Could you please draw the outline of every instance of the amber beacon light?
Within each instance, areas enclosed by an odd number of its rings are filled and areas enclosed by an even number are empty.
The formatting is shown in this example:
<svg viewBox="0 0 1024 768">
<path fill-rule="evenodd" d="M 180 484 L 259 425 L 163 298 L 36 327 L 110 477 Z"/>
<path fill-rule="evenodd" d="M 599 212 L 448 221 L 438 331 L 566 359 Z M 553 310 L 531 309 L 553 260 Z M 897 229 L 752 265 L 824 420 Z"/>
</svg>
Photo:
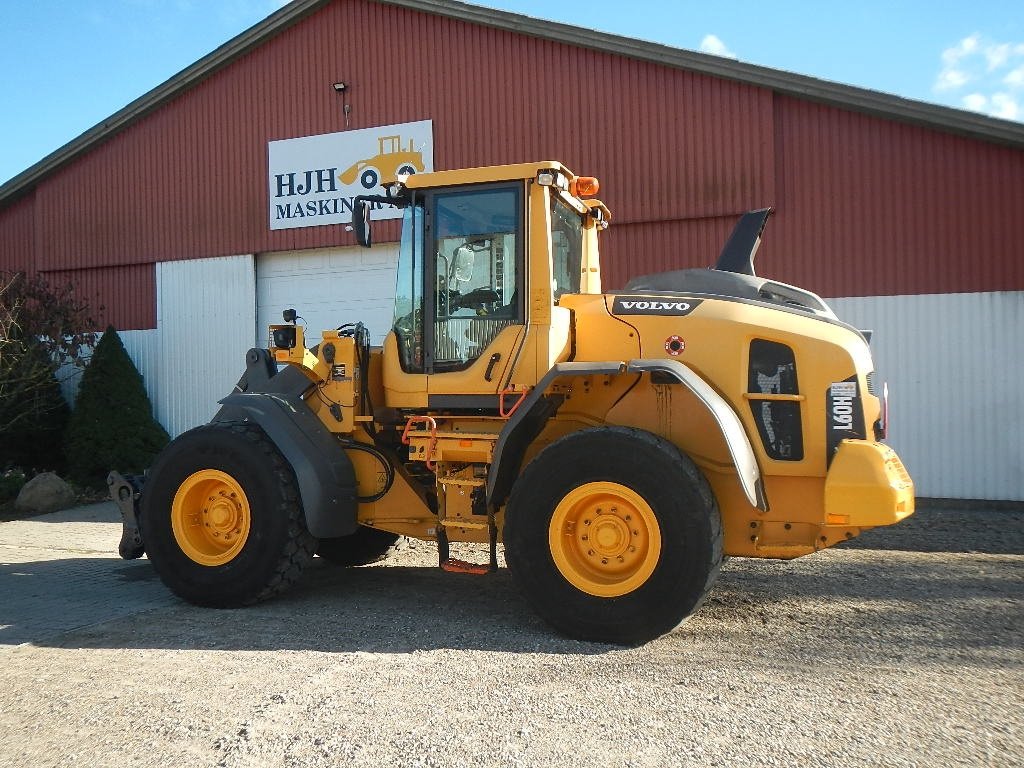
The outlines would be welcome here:
<svg viewBox="0 0 1024 768">
<path fill-rule="evenodd" d="M 596 195 L 600 188 L 599 180 L 595 177 L 581 176 L 573 180 L 571 184 L 571 191 L 574 196 L 579 197 L 586 197 Z"/>
</svg>

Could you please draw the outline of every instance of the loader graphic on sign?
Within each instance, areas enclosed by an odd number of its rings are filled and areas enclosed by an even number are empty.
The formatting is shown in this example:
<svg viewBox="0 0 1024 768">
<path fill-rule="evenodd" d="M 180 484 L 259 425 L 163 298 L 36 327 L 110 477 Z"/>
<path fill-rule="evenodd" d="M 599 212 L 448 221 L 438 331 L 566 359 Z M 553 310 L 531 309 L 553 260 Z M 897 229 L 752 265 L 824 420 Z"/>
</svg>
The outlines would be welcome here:
<svg viewBox="0 0 1024 768">
<path fill-rule="evenodd" d="M 383 178 L 393 178 L 399 174 L 411 175 L 425 170 L 422 153 L 414 150 L 414 142 L 411 138 L 407 149 L 403 149 L 399 135 L 378 138 L 379 151 L 376 156 L 357 162 L 342 173 L 339 178 L 344 185 L 352 185 L 358 178 L 361 185 L 368 190 L 376 188 Z"/>
</svg>

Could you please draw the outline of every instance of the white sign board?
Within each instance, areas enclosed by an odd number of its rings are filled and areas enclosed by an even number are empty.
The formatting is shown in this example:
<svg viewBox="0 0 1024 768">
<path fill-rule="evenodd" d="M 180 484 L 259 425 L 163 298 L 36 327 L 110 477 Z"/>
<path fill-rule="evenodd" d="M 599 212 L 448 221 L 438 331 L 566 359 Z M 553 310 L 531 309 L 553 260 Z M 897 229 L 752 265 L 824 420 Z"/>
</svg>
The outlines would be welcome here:
<svg viewBox="0 0 1024 768">
<path fill-rule="evenodd" d="M 351 221 L 353 200 L 359 194 L 384 194 L 383 181 L 394 179 L 397 174 L 433 171 L 432 120 L 415 122 L 269 142 L 269 221 L 271 230 L 347 223 Z M 375 219 L 400 218 L 401 210 L 383 205 L 374 215 Z"/>
</svg>

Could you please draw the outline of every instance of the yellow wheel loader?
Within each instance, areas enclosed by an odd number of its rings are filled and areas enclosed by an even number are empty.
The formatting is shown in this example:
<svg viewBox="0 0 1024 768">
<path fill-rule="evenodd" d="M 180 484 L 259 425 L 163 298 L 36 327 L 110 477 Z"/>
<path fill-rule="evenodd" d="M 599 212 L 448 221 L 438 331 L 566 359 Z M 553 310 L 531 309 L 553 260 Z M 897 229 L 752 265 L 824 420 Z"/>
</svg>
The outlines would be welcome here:
<svg viewBox="0 0 1024 768">
<path fill-rule="evenodd" d="M 574 638 L 635 645 L 670 631 L 701 605 L 726 556 L 793 559 L 845 541 L 871 527 L 894 524 L 914 511 L 913 485 L 896 454 L 882 443 L 887 421 L 885 389 L 874 373 L 867 335 L 842 321 L 813 293 L 754 275 L 753 258 L 770 209 L 744 214 L 713 269 L 690 269 L 635 278 L 623 290 L 602 294 L 598 244 L 611 218 L 592 177 L 578 177 L 556 161 L 409 175 L 387 186 L 388 195 L 356 198 L 353 226 L 360 244 L 370 246 L 370 208 L 391 204 L 403 212 L 393 326 L 379 349 L 359 322 L 325 332 L 311 349 L 293 311 L 270 329 L 267 349 L 250 349 L 244 374 L 211 423 L 181 435 L 164 450 L 144 480 L 111 475 L 111 491 L 124 513 L 123 557 L 148 555 L 163 581 L 182 598 L 206 606 L 239 606 L 279 594 L 295 581 L 315 553 L 349 566 L 379 560 L 402 535 L 436 542 L 441 569 L 480 575 L 496 570 L 499 541 L 514 581 L 535 610 L 556 629 Z M 450 542 L 478 542 L 489 547 L 489 563 L 472 564 L 450 557 Z"/>
</svg>

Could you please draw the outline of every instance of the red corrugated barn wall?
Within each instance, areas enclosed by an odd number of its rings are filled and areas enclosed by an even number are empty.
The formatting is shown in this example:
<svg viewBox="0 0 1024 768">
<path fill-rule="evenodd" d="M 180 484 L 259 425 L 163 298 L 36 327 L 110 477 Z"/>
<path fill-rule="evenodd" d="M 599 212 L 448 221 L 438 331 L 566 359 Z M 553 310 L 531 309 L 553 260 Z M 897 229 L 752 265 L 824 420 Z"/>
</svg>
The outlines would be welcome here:
<svg viewBox="0 0 1024 768">
<path fill-rule="evenodd" d="M 605 286 L 620 286 L 633 274 L 711 263 L 738 213 L 769 204 L 779 209 L 758 260 L 762 272 L 830 296 L 1022 289 L 1024 280 L 1013 227 L 1024 218 L 1024 152 L 774 94 L 767 89 L 364 0 L 338 0 L 291 27 L 38 184 L 34 194 L 0 212 L 0 261 L 79 281 L 85 294 L 106 307 L 103 318 L 123 328 L 154 327 L 155 261 L 350 244 L 351 236 L 336 226 L 270 232 L 267 219 L 267 141 L 343 130 L 342 101 L 330 83 L 347 81 L 352 129 L 432 118 L 437 169 L 551 158 L 600 177 L 615 218 L 607 239 Z M 384 42 L 403 41 L 397 57 Z"/>
</svg>

